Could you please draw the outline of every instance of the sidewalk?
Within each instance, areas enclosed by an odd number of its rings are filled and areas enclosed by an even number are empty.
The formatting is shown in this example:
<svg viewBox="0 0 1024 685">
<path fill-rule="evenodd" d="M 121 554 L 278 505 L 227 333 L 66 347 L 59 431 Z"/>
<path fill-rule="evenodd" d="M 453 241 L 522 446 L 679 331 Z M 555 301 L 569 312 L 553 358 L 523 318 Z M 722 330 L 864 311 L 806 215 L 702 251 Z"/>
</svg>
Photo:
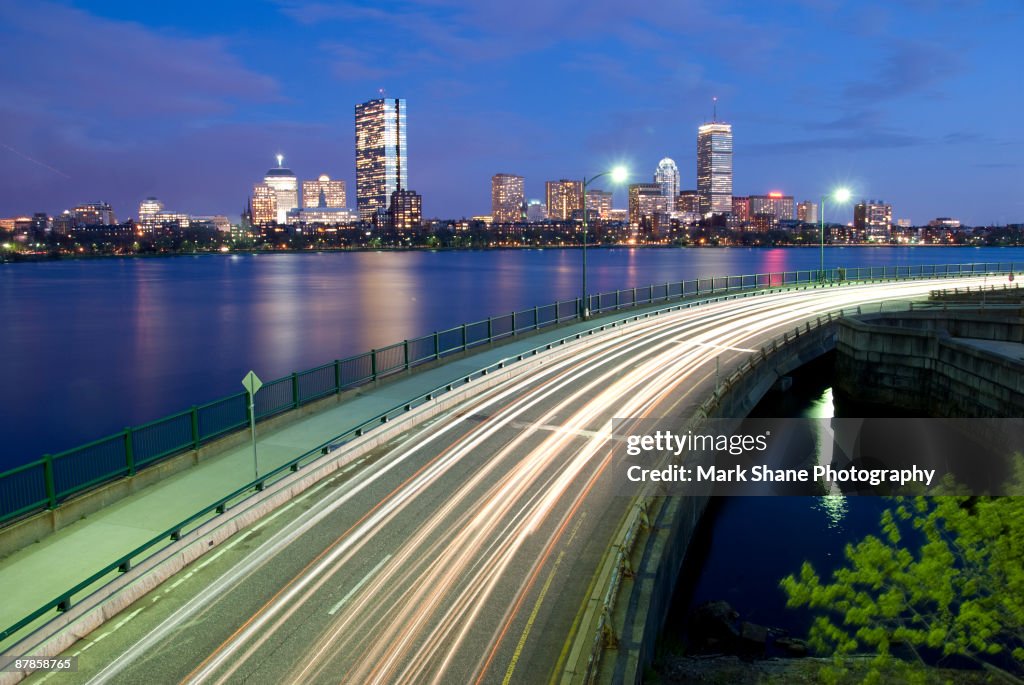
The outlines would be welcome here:
<svg viewBox="0 0 1024 685">
<path fill-rule="evenodd" d="M 252 444 L 247 442 L 155 483 L 0 560 L 0 586 L 4 600 L 0 606 L 0 630 L 4 630 L 90 576 L 215 501 L 253 480 Z M 257 425 L 257 446 L 261 472 L 267 472 L 355 426 L 424 393 L 498 361 L 576 333 L 678 303 L 674 301 L 625 310 L 583 322 L 577 322 L 499 341 L 492 347 L 483 346 L 463 357 L 376 387 L 368 386 L 350 400 L 262 435 Z M 31 631 L 27 628 L 0 643 L 0 653 Z M 39 626 L 55 614 L 49 614 L 33 623 Z"/>
</svg>

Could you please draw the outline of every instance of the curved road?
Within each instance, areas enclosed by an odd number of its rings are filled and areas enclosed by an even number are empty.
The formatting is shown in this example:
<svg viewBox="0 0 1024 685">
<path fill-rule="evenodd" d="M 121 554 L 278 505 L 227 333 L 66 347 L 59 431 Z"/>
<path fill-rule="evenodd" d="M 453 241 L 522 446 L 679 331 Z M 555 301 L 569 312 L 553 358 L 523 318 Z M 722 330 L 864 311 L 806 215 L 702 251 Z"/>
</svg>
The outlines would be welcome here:
<svg viewBox="0 0 1024 685">
<path fill-rule="evenodd" d="M 80 673 L 36 678 L 56 682 L 125 683 L 154 682 L 211 683 L 547 683 L 559 667 L 599 561 L 630 500 L 613 495 L 611 418 L 687 416 L 713 385 L 716 356 L 726 373 L 763 343 L 827 312 L 882 300 L 918 297 L 950 282 L 929 280 L 784 292 L 704 305 L 618 327 L 585 345 L 556 348 L 537 366 L 474 397 L 380 449 L 358 466 L 323 483 L 178 575 L 68 651 L 79 655 Z M 957 286 L 983 282 L 979 279 L 956 279 Z"/>
</svg>

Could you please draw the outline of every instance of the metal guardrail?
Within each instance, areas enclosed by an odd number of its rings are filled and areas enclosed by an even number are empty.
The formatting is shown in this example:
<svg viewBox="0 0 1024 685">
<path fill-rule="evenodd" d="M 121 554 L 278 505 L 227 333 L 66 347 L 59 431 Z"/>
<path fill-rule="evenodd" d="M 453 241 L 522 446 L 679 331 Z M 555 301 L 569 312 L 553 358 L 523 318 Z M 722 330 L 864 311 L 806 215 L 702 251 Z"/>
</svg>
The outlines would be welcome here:
<svg viewBox="0 0 1024 685">
<path fill-rule="evenodd" d="M 598 669 L 603 651 L 617 644 L 617 639 L 610 624 L 619 590 L 624 578 L 634 574 L 629 559 L 644 527 L 649 525 L 649 513 L 653 500 L 651 496 L 639 495 L 632 503 L 624 525 L 619 530 L 611 546 L 614 553 L 610 578 L 602 594 L 603 600 L 594 631 L 582 683 L 593 683 L 598 674 Z M 748 357 L 734 372 L 720 382 L 696 410 L 688 428 L 696 430 L 698 424 L 718 408 L 723 396 L 742 380 L 789 343 L 821 329 L 848 315 L 875 314 L 875 310 L 860 306 L 840 309 L 836 314 L 830 312 L 774 338 Z M 922 303 L 896 301 L 888 303 L 880 303 L 877 313 L 890 313 L 966 309 L 1019 310 L 1019 305 L 994 304 L 934 302 Z M 932 299 L 947 295 L 978 294 L 1016 290 L 1021 286 L 1015 283 L 1012 287 L 994 285 L 931 291 Z"/>
<path fill-rule="evenodd" d="M 1012 263 L 903 267 L 885 267 L 889 274 L 883 277 L 881 267 L 858 270 L 864 277 L 829 281 L 811 277 L 816 271 L 755 275 L 715 279 L 703 279 L 618 291 L 607 305 L 598 300 L 609 294 L 591 296 L 596 314 L 678 298 L 686 301 L 594 327 L 510 356 L 411 399 L 331 438 L 253 481 L 224 496 L 111 563 L 1 632 L 1 642 L 53 610 L 64 611 L 72 607 L 73 599 L 111 573 L 128 571 L 135 564 L 214 516 L 224 513 L 230 505 L 299 469 L 354 438 L 464 384 L 511 364 L 595 333 L 660 314 L 709 303 L 795 287 L 818 287 L 879 280 L 979 275 L 983 273 L 1010 273 L 1017 267 Z M 534 313 L 549 309 L 553 317 L 526 319 L 527 325 L 517 328 L 522 313 L 506 314 L 512 326 L 504 330 L 494 324 L 495 318 L 468 324 L 291 375 L 264 384 L 263 388 L 291 384 L 292 402 L 282 404 L 273 392 L 261 406 L 262 389 L 257 395 L 257 416 L 259 420 L 302 405 L 315 399 L 499 339 L 579 318 L 580 302 L 576 300 L 533 308 Z M 120 433 L 0 474 L 0 506 L 6 512 L 10 501 L 6 487 L 12 477 L 42 468 L 46 496 L 0 517 L 0 522 L 31 510 L 57 506 L 60 500 L 87 488 L 134 473 L 139 465 L 154 463 L 159 457 L 136 459 L 136 436 L 152 428 L 180 433 L 176 447 L 166 447 L 157 453 L 164 457 L 192 449 L 235 428 L 222 425 L 214 432 L 204 435 L 202 410 L 235 402 L 240 404 L 245 427 L 248 393 L 239 393 Z M 101 454 L 112 445 L 121 446 L 125 463 L 104 476 L 96 476 L 60 491 L 68 475 L 54 469 L 59 460 L 78 454 Z M 335 386 L 302 399 L 303 378 L 324 373 L 325 368 L 334 373 Z M 356 360 L 366 360 L 372 373 L 364 378 L 343 384 L 339 369 Z M 378 366 L 378 353 L 401 349 L 401 363 Z M 426 339 L 434 344 L 432 355 L 416 357 L 408 351 Z M 444 348 L 445 335 L 457 333 L 458 345 Z M 487 331 L 488 337 L 474 339 L 470 333 L 475 327 Z M 571 315 L 561 305 L 574 305 Z M 710 290 L 701 289 L 701 283 L 709 283 Z M 631 298 L 623 303 L 623 293 L 629 293 Z M 185 434 L 186 418 L 190 433 Z M 908 267 L 918 273 L 904 272 Z"/>
</svg>

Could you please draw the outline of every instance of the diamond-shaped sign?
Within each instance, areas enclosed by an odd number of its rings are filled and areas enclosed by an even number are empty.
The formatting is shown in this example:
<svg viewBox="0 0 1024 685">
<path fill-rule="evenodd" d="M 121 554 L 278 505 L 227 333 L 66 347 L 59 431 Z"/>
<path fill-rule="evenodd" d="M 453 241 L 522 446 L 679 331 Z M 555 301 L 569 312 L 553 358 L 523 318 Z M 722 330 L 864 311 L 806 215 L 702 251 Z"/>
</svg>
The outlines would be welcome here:
<svg viewBox="0 0 1024 685">
<path fill-rule="evenodd" d="M 257 391 L 262 387 L 263 383 L 253 371 L 249 371 L 247 375 L 243 378 L 242 383 L 243 387 L 249 392 L 251 396 L 254 396 Z"/>
</svg>

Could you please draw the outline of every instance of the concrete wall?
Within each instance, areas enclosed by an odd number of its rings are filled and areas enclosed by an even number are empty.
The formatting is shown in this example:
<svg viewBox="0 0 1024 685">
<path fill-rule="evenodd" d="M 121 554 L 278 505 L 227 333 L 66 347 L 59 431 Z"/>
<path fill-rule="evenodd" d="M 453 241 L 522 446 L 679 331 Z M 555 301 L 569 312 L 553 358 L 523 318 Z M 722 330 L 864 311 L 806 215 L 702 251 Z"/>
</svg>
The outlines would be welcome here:
<svg viewBox="0 0 1024 685">
<path fill-rule="evenodd" d="M 631 556 L 632 572 L 624 578 L 614 610 L 611 630 L 618 649 L 606 651 L 601 658 L 596 680 L 603 683 L 641 683 L 645 668 L 653 661 L 657 644 L 667 617 L 687 550 L 708 501 L 708 497 L 662 498 L 651 525 L 637 541 Z M 809 330 L 802 329 L 799 335 L 791 333 L 777 346 L 752 355 L 750 359 L 726 378 L 719 388 L 700 408 L 699 413 L 708 418 L 744 418 L 772 387 L 787 374 L 833 349 L 837 332 L 837 320 Z M 583 682 L 583 678 L 563 678 L 563 682 Z"/>
<path fill-rule="evenodd" d="M 840 396 L 859 402 L 894 407 L 926 416 L 976 418 L 1024 416 L 1024 363 L 977 347 L 954 338 L 969 338 L 1024 343 L 1024 321 L 1019 310 L 985 312 L 931 311 L 844 319 L 838 329 L 835 389 Z"/>
</svg>

